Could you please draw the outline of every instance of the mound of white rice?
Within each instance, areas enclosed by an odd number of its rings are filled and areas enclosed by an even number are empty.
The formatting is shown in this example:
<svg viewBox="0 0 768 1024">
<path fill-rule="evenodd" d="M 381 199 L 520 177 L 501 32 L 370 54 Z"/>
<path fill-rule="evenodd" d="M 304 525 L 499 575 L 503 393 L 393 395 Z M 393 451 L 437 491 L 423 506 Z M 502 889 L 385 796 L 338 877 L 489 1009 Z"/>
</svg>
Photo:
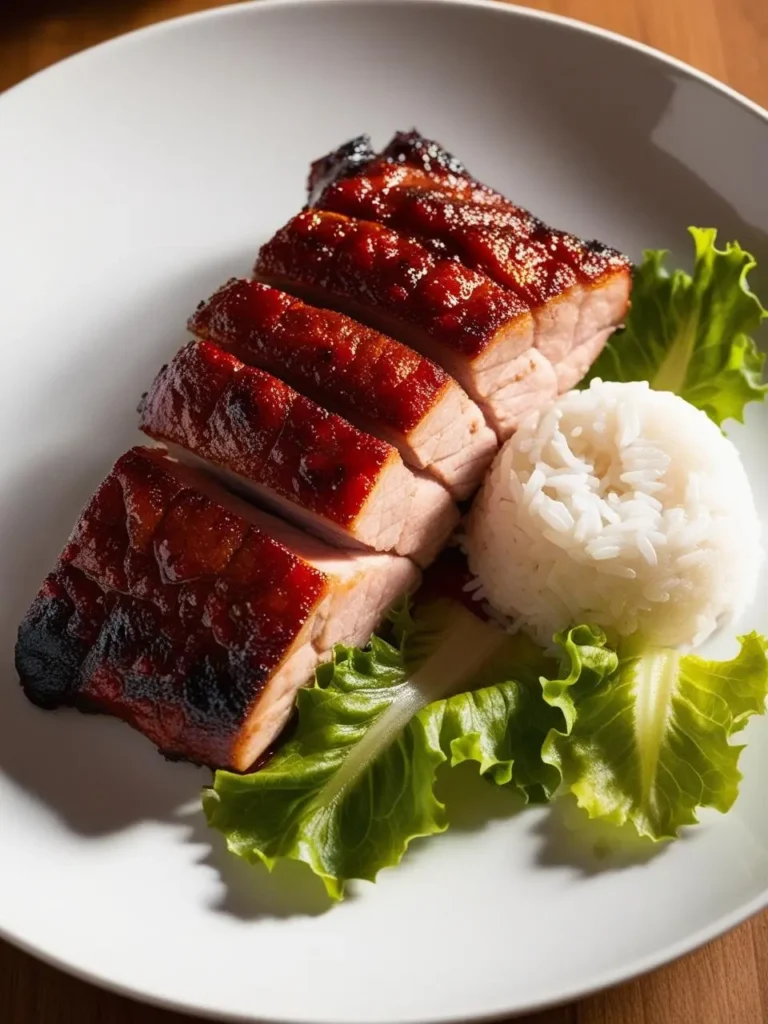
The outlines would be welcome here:
<svg viewBox="0 0 768 1024">
<path fill-rule="evenodd" d="M 674 394 L 653 391 L 644 383 L 593 382 L 588 390 L 569 392 L 543 413 L 528 421 L 500 450 L 469 517 L 465 542 L 471 568 L 478 580 L 476 596 L 532 634 L 540 642 L 549 646 L 556 631 L 586 621 L 626 637 L 638 631 L 648 643 L 673 646 L 695 644 L 738 614 L 754 595 L 760 563 L 760 530 L 750 486 L 737 451 L 708 417 Z"/>
</svg>

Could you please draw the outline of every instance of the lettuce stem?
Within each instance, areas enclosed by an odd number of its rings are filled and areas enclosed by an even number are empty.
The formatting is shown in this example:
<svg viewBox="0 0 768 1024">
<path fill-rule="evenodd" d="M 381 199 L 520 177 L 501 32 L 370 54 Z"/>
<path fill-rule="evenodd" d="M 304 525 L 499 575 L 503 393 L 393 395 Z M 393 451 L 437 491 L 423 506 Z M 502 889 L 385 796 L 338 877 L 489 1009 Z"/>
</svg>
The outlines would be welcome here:
<svg viewBox="0 0 768 1024">
<path fill-rule="evenodd" d="M 413 674 L 405 684 L 395 700 L 367 731 L 346 758 L 340 768 L 317 795 L 314 802 L 317 807 L 328 806 L 346 790 L 402 731 L 411 719 L 429 704 L 462 691 L 473 676 L 500 648 L 509 638 L 500 629 L 486 624 L 458 604 L 445 623 L 437 650 Z"/>
</svg>

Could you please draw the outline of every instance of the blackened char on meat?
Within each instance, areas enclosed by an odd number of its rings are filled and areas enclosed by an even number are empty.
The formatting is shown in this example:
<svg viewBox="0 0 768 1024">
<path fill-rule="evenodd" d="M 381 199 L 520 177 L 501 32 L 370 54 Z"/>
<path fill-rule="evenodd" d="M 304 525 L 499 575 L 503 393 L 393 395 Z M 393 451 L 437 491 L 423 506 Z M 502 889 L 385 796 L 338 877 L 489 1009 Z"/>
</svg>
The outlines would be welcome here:
<svg viewBox="0 0 768 1024">
<path fill-rule="evenodd" d="M 376 158 L 376 154 L 372 146 L 370 136 L 364 134 L 356 137 L 324 156 L 314 161 L 311 165 L 308 181 L 308 202 L 311 207 L 327 186 L 333 182 L 356 172 Z"/>
</svg>

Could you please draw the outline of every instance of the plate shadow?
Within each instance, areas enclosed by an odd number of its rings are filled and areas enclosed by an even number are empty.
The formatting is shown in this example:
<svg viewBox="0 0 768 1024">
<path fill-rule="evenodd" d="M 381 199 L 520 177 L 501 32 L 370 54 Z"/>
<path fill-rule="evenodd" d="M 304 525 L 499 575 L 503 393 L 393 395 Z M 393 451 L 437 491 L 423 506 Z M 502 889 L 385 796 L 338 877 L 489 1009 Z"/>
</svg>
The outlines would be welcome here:
<svg viewBox="0 0 768 1024">
<path fill-rule="evenodd" d="M 668 843 L 655 843 L 648 839 L 639 837 L 634 828 L 628 825 L 620 828 L 590 819 L 577 805 L 573 796 L 563 796 L 551 804 L 533 830 L 540 842 L 536 863 L 545 868 L 571 868 L 586 877 L 641 867 L 664 855 L 668 847 Z"/>
<path fill-rule="evenodd" d="M 79 353 L 55 379 L 35 381 L 35 399 L 62 428 L 8 480 L 0 516 L 0 546 L 4 584 L 0 589 L 0 772 L 57 815 L 70 828 L 83 835 L 102 836 L 144 820 L 169 820 L 208 780 L 208 774 L 189 765 L 165 763 L 142 737 L 117 720 L 70 711 L 46 712 L 29 705 L 19 686 L 13 662 L 17 628 L 47 572 L 53 565 L 83 505 L 123 450 L 144 440 L 136 428 L 136 404 L 160 367 L 186 339 L 185 323 L 197 302 L 233 274 L 247 272 L 257 243 L 251 249 L 209 261 L 139 296 L 110 323 L 101 324 Z M 91 427 L 88 447 L 71 442 L 66 429 L 81 402 L 87 401 Z M 121 352 L 120 373 L 115 372 L 115 352 Z M 141 348 L 131 343 L 137 335 L 146 339 Z M 83 385 L 84 380 L 98 381 L 98 386 Z"/>
</svg>

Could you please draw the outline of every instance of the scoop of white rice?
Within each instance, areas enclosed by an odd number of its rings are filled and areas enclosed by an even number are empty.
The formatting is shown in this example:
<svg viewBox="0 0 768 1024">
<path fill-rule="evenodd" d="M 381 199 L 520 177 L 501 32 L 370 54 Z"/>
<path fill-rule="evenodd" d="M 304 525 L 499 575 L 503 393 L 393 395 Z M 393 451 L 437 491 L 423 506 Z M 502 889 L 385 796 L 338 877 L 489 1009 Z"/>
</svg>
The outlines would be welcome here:
<svg viewBox="0 0 768 1024">
<path fill-rule="evenodd" d="M 585 621 L 627 637 L 638 631 L 647 643 L 674 646 L 699 643 L 717 627 L 737 616 L 754 595 L 760 563 L 760 526 L 748 480 L 735 447 L 705 415 L 674 394 L 654 391 L 644 383 L 593 382 L 587 390 L 569 392 L 544 412 L 529 420 L 500 450 L 470 515 L 465 543 L 471 569 L 480 583 L 475 595 L 549 646 L 556 631 Z"/>
</svg>

